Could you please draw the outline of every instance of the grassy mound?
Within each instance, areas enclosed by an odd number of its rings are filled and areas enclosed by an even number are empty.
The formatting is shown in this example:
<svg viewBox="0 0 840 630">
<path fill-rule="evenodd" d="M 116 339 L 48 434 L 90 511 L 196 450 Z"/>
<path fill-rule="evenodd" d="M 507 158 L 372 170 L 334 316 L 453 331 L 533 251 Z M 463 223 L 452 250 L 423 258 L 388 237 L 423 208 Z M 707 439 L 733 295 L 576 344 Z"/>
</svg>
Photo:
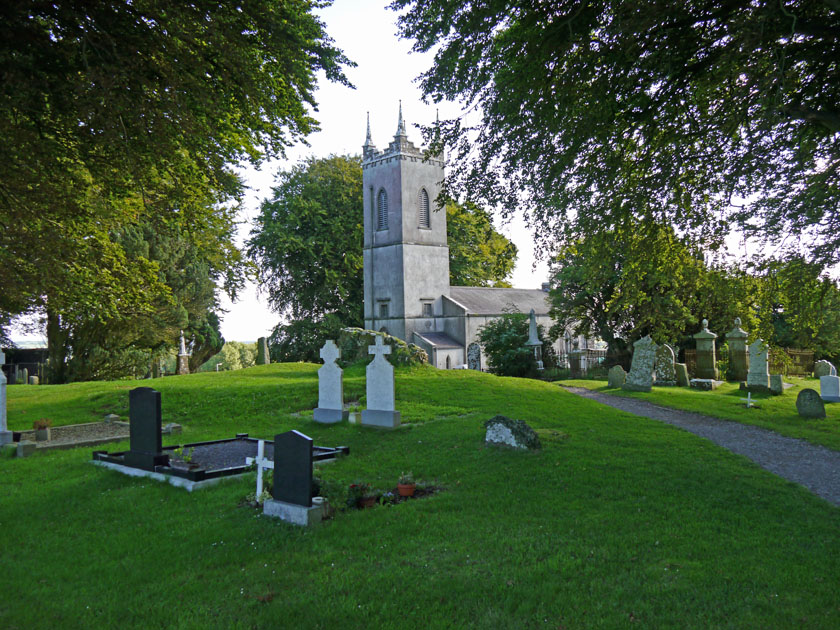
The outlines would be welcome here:
<svg viewBox="0 0 840 630">
<path fill-rule="evenodd" d="M 392 488 L 402 470 L 445 489 L 434 496 L 393 506 L 344 513 L 308 531 L 265 518 L 242 501 L 254 488 L 254 475 L 191 494 L 150 480 L 130 478 L 89 465 L 91 449 L 43 452 L 26 459 L 0 460 L 0 528 L 4 540 L 0 628 L 243 628 L 266 627 L 323 628 L 621 628 L 797 627 L 834 628 L 840 626 L 835 583 L 840 572 L 840 509 L 732 454 L 686 432 L 598 405 L 543 382 L 500 378 L 470 371 L 439 371 L 424 366 L 397 370 L 397 398 L 406 426 L 389 433 L 352 425 L 318 426 L 310 418 L 317 399 L 317 365 L 289 364 L 143 381 L 9 388 L 9 425 L 27 429 L 33 419 L 49 417 L 55 425 L 98 419 L 105 413 L 127 414 L 128 389 L 141 383 L 162 391 L 164 422 L 181 422 L 185 432 L 166 443 L 228 437 L 237 431 L 265 437 L 294 428 L 312 436 L 317 444 L 351 446 L 351 456 L 322 468 L 324 480 L 345 485 L 359 481 Z M 497 414 L 525 421 L 537 431 L 543 448 L 533 453 L 483 447 L 483 421 Z M 364 401 L 364 368 L 346 370 L 345 398 Z"/>
</svg>

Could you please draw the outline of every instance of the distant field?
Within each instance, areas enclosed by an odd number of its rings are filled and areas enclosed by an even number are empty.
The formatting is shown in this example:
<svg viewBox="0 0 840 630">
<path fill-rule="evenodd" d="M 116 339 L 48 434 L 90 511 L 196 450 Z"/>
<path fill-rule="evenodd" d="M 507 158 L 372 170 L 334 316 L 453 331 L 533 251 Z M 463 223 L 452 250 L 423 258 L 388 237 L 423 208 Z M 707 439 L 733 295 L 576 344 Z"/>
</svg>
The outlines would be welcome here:
<svg viewBox="0 0 840 630">
<path fill-rule="evenodd" d="M 265 518 L 242 502 L 254 487 L 254 475 L 190 494 L 159 482 L 131 478 L 90 465 L 91 449 L 43 452 L 26 459 L 0 459 L 0 531 L 3 537 L 3 568 L 0 572 L 0 628 L 602 628 L 840 628 L 837 582 L 840 570 L 840 510 L 744 459 L 676 428 L 604 407 L 568 393 L 555 384 L 428 368 L 397 369 L 397 401 L 407 426 L 388 433 L 353 425 L 317 426 L 310 417 L 317 400 L 317 365 L 285 364 L 142 381 L 8 388 L 10 428 L 24 429 L 41 416 L 61 425 L 99 419 L 105 413 L 127 414 L 128 389 L 142 384 L 162 391 L 164 422 L 181 422 L 185 433 L 164 439 L 167 444 L 231 436 L 238 431 L 265 438 L 293 428 L 312 436 L 317 444 L 351 446 L 351 455 L 320 470 L 325 483 L 343 487 L 362 480 L 382 489 L 393 487 L 402 470 L 445 489 L 432 497 L 391 507 L 340 513 L 317 528 L 304 530 Z M 499 413 L 527 421 L 539 432 L 544 449 L 530 454 L 483 447 L 483 421 Z M 364 402 L 364 368 L 357 365 L 346 372 L 345 398 Z M 767 411 L 795 401 L 795 393 L 764 403 Z M 649 396 L 691 400 L 695 393 L 656 392 Z M 702 400 L 734 403 L 725 390 Z"/>
</svg>

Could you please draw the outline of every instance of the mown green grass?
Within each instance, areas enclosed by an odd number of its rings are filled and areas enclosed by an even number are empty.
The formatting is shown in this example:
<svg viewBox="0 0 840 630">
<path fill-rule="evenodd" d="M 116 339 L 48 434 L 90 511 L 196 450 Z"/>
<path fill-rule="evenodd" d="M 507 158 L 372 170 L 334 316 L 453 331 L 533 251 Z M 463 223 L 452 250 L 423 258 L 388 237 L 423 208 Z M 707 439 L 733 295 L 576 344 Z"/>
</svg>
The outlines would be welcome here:
<svg viewBox="0 0 840 630">
<path fill-rule="evenodd" d="M 742 399 L 748 398 L 746 392 L 740 391 L 738 383 L 724 383 L 713 391 L 703 391 L 682 387 L 653 387 L 652 392 L 632 392 L 608 387 L 606 381 L 592 380 L 565 380 L 557 384 L 584 388 L 608 394 L 641 399 L 660 405 L 700 413 L 711 416 L 766 428 L 787 436 L 799 438 L 840 451 L 840 404 L 826 404 L 826 419 L 801 418 L 796 409 L 796 397 L 803 388 L 810 388 L 820 392 L 819 378 L 786 378 L 793 386 L 780 396 L 768 394 L 751 394 L 752 401 L 758 406 L 748 409 Z"/>
<path fill-rule="evenodd" d="M 351 456 L 322 468 L 323 478 L 344 484 L 362 479 L 382 488 L 392 487 L 403 469 L 446 488 L 435 496 L 394 506 L 343 513 L 308 531 L 269 519 L 239 504 L 254 487 L 254 475 L 191 494 L 153 481 L 129 478 L 88 464 L 91 449 L 44 452 L 27 459 L 1 460 L 0 528 L 3 538 L 0 610 L 1 628 L 626 628 L 837 628 L 840 622 L 836 585 L 840 569 L 840 509 L 730 453 L 684 431 L 581 399 L 552 384 L 475 373 L 417 368 L 397 371 L 397 400 L 407 426 L 387 433 L 353 425 L 317 426 L 309 414 L 317 396 L 316 365 L 266 365 L 231 373 L 189 375 L 142 382 L 162 391 L 164 420 L 184 424 L 183 440 L 228 437 L 237 431 L 265 437 L 296 427 L 322 444 L 351 446 Z M 9 424 L 23 429 L 38 414 L 69 424 L 114 411 L 124 415 L 130 382 L 44 387 L 9 387 Z M 526 453 L 484 448 L 482 421 L 498 413 L 528 421 L 541 435 L 543 451 Z M 346 373 L 347 399 L 363 398 L 363 369 L 355 366 Z"/>
</svg>

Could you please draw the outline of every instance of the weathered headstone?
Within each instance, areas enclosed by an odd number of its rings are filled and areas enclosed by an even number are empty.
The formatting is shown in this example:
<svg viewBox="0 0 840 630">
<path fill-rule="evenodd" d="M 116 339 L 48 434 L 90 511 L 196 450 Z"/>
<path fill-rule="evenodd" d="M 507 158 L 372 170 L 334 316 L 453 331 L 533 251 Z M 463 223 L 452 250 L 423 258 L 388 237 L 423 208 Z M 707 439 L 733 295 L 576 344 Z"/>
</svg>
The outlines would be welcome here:
<svg viewBox="0 0 840 630">
<path fill-rule="evenodd" d="M 581 359 L 582 351 L 575 349 L 568 353 L 569 364 L 570 368 L 570 374 L 571 378 L 579 378 L 583 376 L 583 372 L 581 364 Z"/>
<path fill-rule="evenodd" d="M 780 374 L 774 374 L 770 376 L 770 390 L 773 395 L 780 395 L 784 393 L 784 387 L 783 376 Z"/>
<path fill-rule="evenodd" d="M 343 372 L 336 362 L 341 356 L 340 350 L 333 340 L 327 340 L 320 351 L 320 356 L 324 362 L 323 366 L 318 370 L 319 384 L 319 401 L 318 406 L 313 413 L 313 418 L 316 422 L 325 423 L 336 423 L 347 419 L 349 413 L 343 409 Z"/>
<path fill-rule="evenodd" d="M 128 466 L 154 472 L 156 466 L 168 464 L 168 456 L 162 453 L 161 428 L 161 397 L 160 392 L 148 387 L 133 388 L 129 393 L 130 449 L 124 456 L 124 463 Z"/>
<path fill-rule="evenodd" d="M 266 337 L 260 337 L 257 341 L 257 350 L 256 365 L 263 365 L 270 364 L 270 358 L 268 345 Z"/>
<path fill-rule="evenodd" d="M 504 445 L 523 450 L 533 450 L 540 449 L 541 445 L 538 435 L 528 424 L 521 420 L 513 420 L 504 416 L 498 415 L 484 423 L 485 431 L 485 444 Z"/>
<path fill-rule="evenodd" d="M 819 378 L 823 376 L 836 376 L 837 372 L 835 366 L 830 362 L 826 360 L 820 360 L 816 362 L 815 361 L 813 373 L 815 378 Z"/>
<path fill-rule="evenodd" d="M 39 377 L 34 375 L 29 377 L 29 384 L 32 385 L 38 385 L 39 383 Z"/>
<path fill-rule="evenodd" d="M 277 517 L 294 524 L 306 526 L 320 521 L 323 515 L 322 506 L 313 506 L 312 494 L 313 482 L 313 443 L 311 438 L 295 430 L 276 435 L 274 441 L 273 485 L 271 493 L 273 498 L 265 501 L 263 508 L 264 514 Z"/>
<path fill-rule="evenodd" d="M 675 363 L 675 367 L 676 381 L 678 386 L 685 387 L 689 387 L 689 377 L 686 363 Z"/>
<path fill-rule="evenodd" d="M 690 383 L 690 387 L 696 389 L 704 391 L 711 391 L 717 388 L 718 382 L 713 379 L 691 379 L 689 383 Z"/>
<path fill-rule="evenodd" d="M 768 347 L 760 338 L 749 345 L 749 370 L 747 378 L 747 388 L 753 391 L 761 391 L 765 392 L 769 391 L 768 351 Z"/>
<path fill-rule="evenodd" d="M 820 395 L 823 401 L 833 403 L 840 402 L 840 377 L 831 375 L 825 375 L 820 377 Z"/>
<path fill-rule="evenodd" d="M 627 374 L 621 365 L 615 365 L 608 371 L 608 387 L 613 388 L 617 388 L 622 387 L 625 383 Z"/>
<path fill-rule="evenodd" d="M 695 374 L 697 379 L 707 379 L 718 380 L 718 372 L 716 362 L 715 341 L 717 335 L 708 330 L 708 319 L 702 319 L 702 330 L 693 336 L 696 342 L 696 363 Z"/>
<path fill-rule="evenodd" d="M 634 342 L 634 350 L 632 358 L 631 368 L 627 376 L 623 389 L 631 391 L 637 391 L 650 392 L 654 378 L 655 356 L 657 348 L 657 344 L 653 342 L 649 335 Z"/>
<path fill-rule="evenodd" d="M 655 381 L 657 386 L 676 386 L 675 358 L 673 349 L 665 343 L 657 348 L 655 355 Z"/>
<path fill-rule="evenodd" d="M 813 389 L 806 388 L 801 390 L 797 396 L 796 407 L 800 416 L 811 418 L 826 418 L 825 405 L 819 394 Z"/>
<path fill-rule="evenodd" d="M 729 350 L 729 371 L 725 378 L 737 381 L 746 381 L 749 369 L 749 355 L 747 345 L 748 333 L 741 328 L 741 319 L 736 317 L 734 328 L 726 334 Z"/>
<path fill-rule="evenodd" d="M 468 347 L 467 354 L 468 369 L 481 371 L 481 351 L 479 343 L 472 343 Z"/>
<path fill-rule="evenodd" d="M 7 400 L 6 396 L 7 384 L 7 380 L 1 368 L 0 371 L 0 445 L 11 443 L 13 440 L 13 433 L 7 429 Z M 0 367 L 5 363 L 5 355 L 0 349 Z"/>
<path fill-rule="evenodd" d="M 400 412 L 395 410 L 395 393 L 394 368 L 384 356 L 391 353 L 391 348 L 383 343 L 383 337 L 377 334 L 374 346 L 369 346 L 369 354 L 373 354 L 376 358 L 366 367 L 366 388 L 367 408 L 362 411 L 361 418 L 362 425 L 390 428 L 394 428 L 400 425 Z"/>
<path fill-rule="evenodd" d="M 186 349 L 185 338 L 182 330 L 181 333 L 179 343 L 179 350 L 177 358 L 176 370 L 176 374 L 181 375 L 190 373 L 189 366 L 189 356 Z"/>
<path fill-rule="evenodd" d="M 19 382 L 24 385 L 30 384 L 29 383 L 29 377 L 28 368 L 21 368 L 20 373 Z"/>
</svg>

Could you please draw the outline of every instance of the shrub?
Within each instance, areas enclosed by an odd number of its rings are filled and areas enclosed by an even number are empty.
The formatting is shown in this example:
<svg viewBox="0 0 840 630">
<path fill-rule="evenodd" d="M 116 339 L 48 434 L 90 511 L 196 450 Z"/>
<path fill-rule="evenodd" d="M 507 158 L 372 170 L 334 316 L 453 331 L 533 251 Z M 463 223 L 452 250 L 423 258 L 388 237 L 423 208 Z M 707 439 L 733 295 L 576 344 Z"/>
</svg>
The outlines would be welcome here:
<svg viewBox="0 0 840 630">
<path fill-rule="evenodd" d="M 491 372 L 502 376 L 535 377 L 539 373 L 532 348 L 525 345 L 529 335 L 529 316 L 521 313 L 507 313 L 487 323 L 479 330 L 478 338 L 486 354 Z M 552 368 L 555 364 L 555 354 L 542 326 L 538 324 L 538 335 L 542 343 L 542 359 L 545 368 Z"/>
<path fill-rule="evenodd" d="M 357 328 L 342 328 L 337 345 L 341 349 L 342 363 L 348 365 L 360 361 L 367 361 L 373 358 L 368 352 L 369 346 L 374 345 L 376 336 L 382 337 L 384 342 L 390 346 L 392 350 L 390 354 L 386 355 L 390 363 L 396 366 L 405 365 L 417 365 L 428 363 L 428 356 L 425 350 L 414 344 L 409 344 L 402 340 L 385 333 Z"/>
</svg>

